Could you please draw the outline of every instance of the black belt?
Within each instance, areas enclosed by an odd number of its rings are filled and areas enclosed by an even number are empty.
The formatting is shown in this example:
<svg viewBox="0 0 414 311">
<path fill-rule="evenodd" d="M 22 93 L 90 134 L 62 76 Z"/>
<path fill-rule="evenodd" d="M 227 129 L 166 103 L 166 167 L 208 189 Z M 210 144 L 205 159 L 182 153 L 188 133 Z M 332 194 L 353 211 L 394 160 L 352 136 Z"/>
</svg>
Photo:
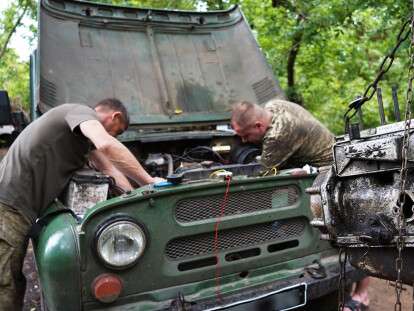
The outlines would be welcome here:
<svg viewBox="0 0 414 311">
<path fill-rule="evenodd" d="M 45 226 L 56 216 L 63 213 L 69 213 L 76 219 L 78 219 L 78 217 L 73 210 L 72 210 L 68 208 L 61 208 L 56 210 L 52 211 L 37 219 L 36 221 L 31 227 L 28 233 L 28 237 L 32 239 L 36 239 L 39 235 L 43 228 Z"/>
</svg>

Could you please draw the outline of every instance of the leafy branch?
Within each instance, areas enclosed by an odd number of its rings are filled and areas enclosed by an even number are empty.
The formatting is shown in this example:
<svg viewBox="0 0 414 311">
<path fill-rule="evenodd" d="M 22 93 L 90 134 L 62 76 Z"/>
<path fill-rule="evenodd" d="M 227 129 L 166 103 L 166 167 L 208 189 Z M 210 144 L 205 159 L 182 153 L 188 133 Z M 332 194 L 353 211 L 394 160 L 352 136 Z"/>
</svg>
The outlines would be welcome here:
<svg viewBox="0 0 414 311">
<path fill-rule="evenodd" d="M 29 2 L 26 2 L 20 14 L 15 21 L 11 24 L 11 28 L 7 30 L 7 24 L 6 27 L 6 38 L 2 45 L 0 52 L 0 60 L 2 59 L 7 50 L 7 47 L 13 35 L 16 31 L 18 27 L 22 24 L 22 20 L 23 18 L 26 14 L 29 8 Z"/>
</svg>

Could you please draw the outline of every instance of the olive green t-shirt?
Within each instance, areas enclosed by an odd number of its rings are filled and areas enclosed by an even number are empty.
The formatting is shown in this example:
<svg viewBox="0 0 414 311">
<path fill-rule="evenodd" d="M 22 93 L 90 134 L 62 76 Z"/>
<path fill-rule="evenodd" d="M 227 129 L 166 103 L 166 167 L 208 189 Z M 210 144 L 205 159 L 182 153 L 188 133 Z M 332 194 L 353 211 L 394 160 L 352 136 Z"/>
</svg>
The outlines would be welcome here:
<svg viewBox="0 0 414 311">
<path fill-rule="evenodd" d="M 79 125 L 83 122 L 89 120 L 97 120 L 97 116 L 94 110 L 89 107 L 78 104 L 64 104 L 50 110 L 26 127 L 13 144 L 6 155 L 0 163 L 0 202 L 14 208 L 34 222 L 41 211 L 51 203 L 62 191 L 75 171 L 84 166 L 92 143 L 80 132 Z"/>
</svg>

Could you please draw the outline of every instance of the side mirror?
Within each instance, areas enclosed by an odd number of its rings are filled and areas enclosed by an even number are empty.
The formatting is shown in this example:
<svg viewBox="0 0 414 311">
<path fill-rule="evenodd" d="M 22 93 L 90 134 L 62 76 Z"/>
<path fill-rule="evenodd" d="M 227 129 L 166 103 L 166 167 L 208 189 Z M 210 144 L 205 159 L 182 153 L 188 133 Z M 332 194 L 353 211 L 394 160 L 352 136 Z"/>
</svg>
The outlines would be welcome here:
<svg viewBox="0 0 414 311">
<path fill-rule="evenodd" d="M 3 90 L 0 90 L 0 126 L 3 125 L 12 125 L 11 109 L 9 97 L 7 91 Z"/>
</svg>

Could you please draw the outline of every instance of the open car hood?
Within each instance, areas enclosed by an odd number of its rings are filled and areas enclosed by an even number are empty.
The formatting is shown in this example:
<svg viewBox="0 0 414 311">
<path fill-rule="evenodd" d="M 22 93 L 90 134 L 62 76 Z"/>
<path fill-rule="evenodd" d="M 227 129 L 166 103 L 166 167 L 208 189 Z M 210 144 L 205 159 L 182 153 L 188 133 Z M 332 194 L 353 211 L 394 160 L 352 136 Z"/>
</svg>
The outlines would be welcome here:
<svg viewBox="0 0 414 311">
<path fill-rule="evenodd" d="M 206 12 L 171 11 L 129 8 L 69 0 L 42 0 L 40 6 L 40 36 L 36 59 L 37 72 L 35 90 L 35 101 L 41 113 L 63 103 L 83 103 L 92 106 L 105 97 L 117 97 L 126 104 L 131 116 L 131 124 L 139 126 L 178 125 L 189 123 L 216 123 L 229 121 L 230 105 L 236 101 L 247 100 L 261 104 L 273 98 L 284 97 L 277 81 L 262 54 L 240 9 L 236 6 L 226 11 Z"/>
</svg>

